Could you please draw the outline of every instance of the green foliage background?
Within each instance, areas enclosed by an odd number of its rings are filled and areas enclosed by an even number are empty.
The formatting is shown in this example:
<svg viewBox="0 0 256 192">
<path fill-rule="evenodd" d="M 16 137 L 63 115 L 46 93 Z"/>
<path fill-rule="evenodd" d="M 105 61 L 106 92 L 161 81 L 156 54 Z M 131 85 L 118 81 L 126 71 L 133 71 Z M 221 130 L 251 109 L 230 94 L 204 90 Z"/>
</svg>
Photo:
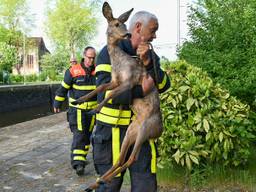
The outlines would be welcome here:
<svg viewBox="0 0 256 192">
<path fill-rule="evenodd" d="M 15 47 L 7 44 L 3 42 L 0 42 L 0 71 L 6 71 L 11 72 L 13 64 L 19 63 L 18 62 L 18 58 L 17 53 Z"/>
<path fill-rule="evenodd" d="M 223 1 L 219 0 L 197 0 L 195 4 L 191 8 L 188 23 L 189 27 L 190 39 L 185 42 L 179 51 L 179 57 L 186 60 L 187 62 L 197 66 L 208 72 L 215 82 L 219 83 L 224 87 L 229 90 L 231 94 L 246 102 L 256 109 L 256 76 L 256 24 L 255 20 L 256 16 L 256 0 L 250 0 L 245 1 L 241 0 L 227 0 Z"/>
<path fill-rule="evenodd" d="M 164 162 L 173 161 L 180 165 L 185 166 L 189 169 L 196 165 L 202 166 L 208 163 L 216 163 L 234 166 L 245 164 L 250 154 L 250 147 L 255 137 L 255 115 L 250 111 L 250 107 L 229 94 L 229 92 L 221 88 L 219 84 L 215 84 L 206 73 L 199 69 L 182 61 L 170 65 L 168 72 L 172 80 L 172 85 L 170 89 L 161 95 L 161 108 L 163 113 L 164 125 L 165 129 L 159 141 L 160 157 Z"/>
</svg>

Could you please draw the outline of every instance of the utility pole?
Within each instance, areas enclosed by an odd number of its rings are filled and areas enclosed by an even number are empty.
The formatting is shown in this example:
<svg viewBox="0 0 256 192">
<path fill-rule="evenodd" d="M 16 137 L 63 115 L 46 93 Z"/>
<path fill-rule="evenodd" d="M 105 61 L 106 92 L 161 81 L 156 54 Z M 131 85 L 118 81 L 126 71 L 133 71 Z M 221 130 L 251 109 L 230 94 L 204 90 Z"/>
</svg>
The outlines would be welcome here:
<svg viewBox="0 0 256 192">
<path fill-rule="evenodd" d="M 26 50 L 25 52 L 26 40 L 25 33 L 23 33 L 23 84 L 25 84 L 25 65 L 26 61 L 25 63 L 25 58 Z"/>
<path fill-rule="evenodd" d="M 181 8 L 180 4 L 180 0 L 177 0 L 177 46 L 179 49 L 180 45 L 180 41 L 181 37 L 180 39 L 180 31 L 181 33 L 180 29 L 181 31 L 180 26 L 180 21 L 181 23 L 180 18 L 180 8 Z"/>
</svg>

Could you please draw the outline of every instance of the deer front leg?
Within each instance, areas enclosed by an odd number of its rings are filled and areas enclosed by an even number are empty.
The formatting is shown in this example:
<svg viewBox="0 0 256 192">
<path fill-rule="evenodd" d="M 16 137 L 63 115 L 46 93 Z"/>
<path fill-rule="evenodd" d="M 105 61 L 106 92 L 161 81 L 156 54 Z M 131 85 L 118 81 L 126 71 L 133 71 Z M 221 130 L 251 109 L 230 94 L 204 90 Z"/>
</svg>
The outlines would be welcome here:
<svg viewBox="0 0 256 192">
<path fill-rule="evenodd" d="M 94 90 L 87 94 L 79 98 L 75 101 L 71 102 L 71 104 L 76 105 L 76 104 L 80 104 L 86 101 L 87 101 L 94 96 L 100 92 L 102 92 L 108 89 L 116 86 L 117 85 L 113 82 L 108 82 L 110 83 L 103 84 L 99 86 Z"/>
<path fill-rule="evenodd" d="M 131 89 L 131 86 L 129 82 L 126 82 L 119 85 L 119 86 L 113 89 L 112 90 L 109 94 L 93 111 L 97 113 L 101 110 L 101 109 L 110 99 L 114 98 L 119 95 L 123 92 L 129 89 L 130 87 Z M 107 88 L 110 89 L 112 88 Z"/>
</svg>

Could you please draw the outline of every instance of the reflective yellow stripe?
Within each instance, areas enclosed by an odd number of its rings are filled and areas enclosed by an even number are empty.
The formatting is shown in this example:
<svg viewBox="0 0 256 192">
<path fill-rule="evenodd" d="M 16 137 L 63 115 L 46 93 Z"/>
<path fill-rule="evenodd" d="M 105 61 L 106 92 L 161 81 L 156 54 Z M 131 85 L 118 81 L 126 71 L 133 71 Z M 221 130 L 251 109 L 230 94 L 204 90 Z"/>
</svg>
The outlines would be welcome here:
<svg viewBox="0 0 256 192">
<path fill-rule="evenodd" d="M 111 91 L 112 90 L 107 90 L 105 93 L 105 98 L 108 96 Z M 112 104 L 112 100 L 111 98 L 108 102 L 108 103 Z"/>
<path fill-rule="evenodd" d="M 92 132 L 94 126 L 95 120 L 95 116 L 96 115 L 92 116 L 91 123 L 90 122 L 89 132 Z"/>
<path fill-rule="evenodd" d="M 101 113 L 97 114 L 96 115 L 96 119 L 102 122 L 115 125 L 129 125 L 130 121 L 130 118 L 124 118 L 112 117 L 105 115 Z"/>
<path fill-rule="evenodd" d="M 88 151 L 90 147 L 90 145 L 85 145 L 85 150 Z"/>
<path fill-rule="evenodd" d="M 56 101 L 64 101 L 65 99 L 65 97 L 61 97 L 56 95 L 55 98 Z"/>
<path fill-rule="evenodd" d="M 75 105 L 71 104 L 72 101 L 75 101 L 75 99 L 71 98 L 69 98 L 69 106 L 81 109 L 86 109 L 84 110 L 88 109 L 92 109 L 96 108 L 97 104 L 97 101 L 92 101 L 81 103 L 83 104 Z"/>
<path fill-rule="evenodd" d="M 75 156 L 74 155 L 73 160 L 86 161 L 86 158 L 82 156 Z"/>
<path fill-rule="evenodd" d="M 115 117 L 130 118 L 131 116 L 131 110 L 121 110 L 121 111 L 118 109 L 114 109 L 106 107 L 103 107 L 100 112 L 101 113 L 111 116 Z"/>
<path fill-rule="evenodd" d="M 167 75 L 166 73 L 162 82 L 158 84 L 158 88 L 161 89 L 163 89 L 166 84 L 167 80 Z"/>
<path fill-rule="evenodd" d="M 154 141 L 153 139 L 150 139 L 149 144 L 150 142 L 151 152 L 152 157 L 151 160 L 151 171 L 152 173 L 156 173 L 156 151 Z"/>
<path fill-rule="evenodd" d="M 96 68 L 96 73 L 102 71 L 111 73 L 112 69 L 112 68 L 110 64 L 99 64 L 101 65 L 97 65 Z"/>
<path fill-rule="evenodd" d="M 116 164 L 119 159 L 120 151 L 120 129 L 117 127 L 113 127 L 112 130 L 112 157 L 113 155 L 112 161 L 113 165 Z M 115 176 L 117 177 L 121 176 L 120 172 L 118 175 Z"/>
<path fill-rule="evenodd" d="M 66 84 L 63 80 L 61 84 L 64 88 L 69 89 L 70 89 L 70 85 Z"/>
<path fill-rule="evenodd" d="M 82 131 L 82 114 L 80 109 L 77 109 L 77 124 L 78 130 Z"/>
<path fill-rule="evenodd" d="M 84 85 L 82 86 L 73 84 L 73 86 L 72 87 L 77 90 L 95 90 L 96 89 L 96 85 Z"/>
<path fill-rule="evenodd" d="M 73 154 L 86 155 L 87 154 L 86 151 L 79 149 L 75 149 L 74 151 L 73 149 Z"/>
</svg>

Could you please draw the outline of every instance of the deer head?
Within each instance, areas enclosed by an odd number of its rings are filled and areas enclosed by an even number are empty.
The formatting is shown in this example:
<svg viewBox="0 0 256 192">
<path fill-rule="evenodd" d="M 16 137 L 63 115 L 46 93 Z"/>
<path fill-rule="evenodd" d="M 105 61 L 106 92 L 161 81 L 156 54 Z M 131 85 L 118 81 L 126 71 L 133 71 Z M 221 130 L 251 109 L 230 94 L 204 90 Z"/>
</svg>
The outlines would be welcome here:
<svg viewBox="0 0 256 192">
<path fill-rule="evenodd" d="M 108 43 L 116 43 L 120 40 L 131 36 L 131 35 L 128 31 L 126 25 L 124 24 L 128 19 L 130 15 L 133 10 L 133 8 L 130 10 L 122 14 L 117 18 L 114 18 L 112 12 L 112 10 L 110 6 L 107 2 L 104 2 L 102 9 L 103 14 L 104 16 L 107 20 L 108 24 L 107 33 L 108 39 Z"/>
</svg>

